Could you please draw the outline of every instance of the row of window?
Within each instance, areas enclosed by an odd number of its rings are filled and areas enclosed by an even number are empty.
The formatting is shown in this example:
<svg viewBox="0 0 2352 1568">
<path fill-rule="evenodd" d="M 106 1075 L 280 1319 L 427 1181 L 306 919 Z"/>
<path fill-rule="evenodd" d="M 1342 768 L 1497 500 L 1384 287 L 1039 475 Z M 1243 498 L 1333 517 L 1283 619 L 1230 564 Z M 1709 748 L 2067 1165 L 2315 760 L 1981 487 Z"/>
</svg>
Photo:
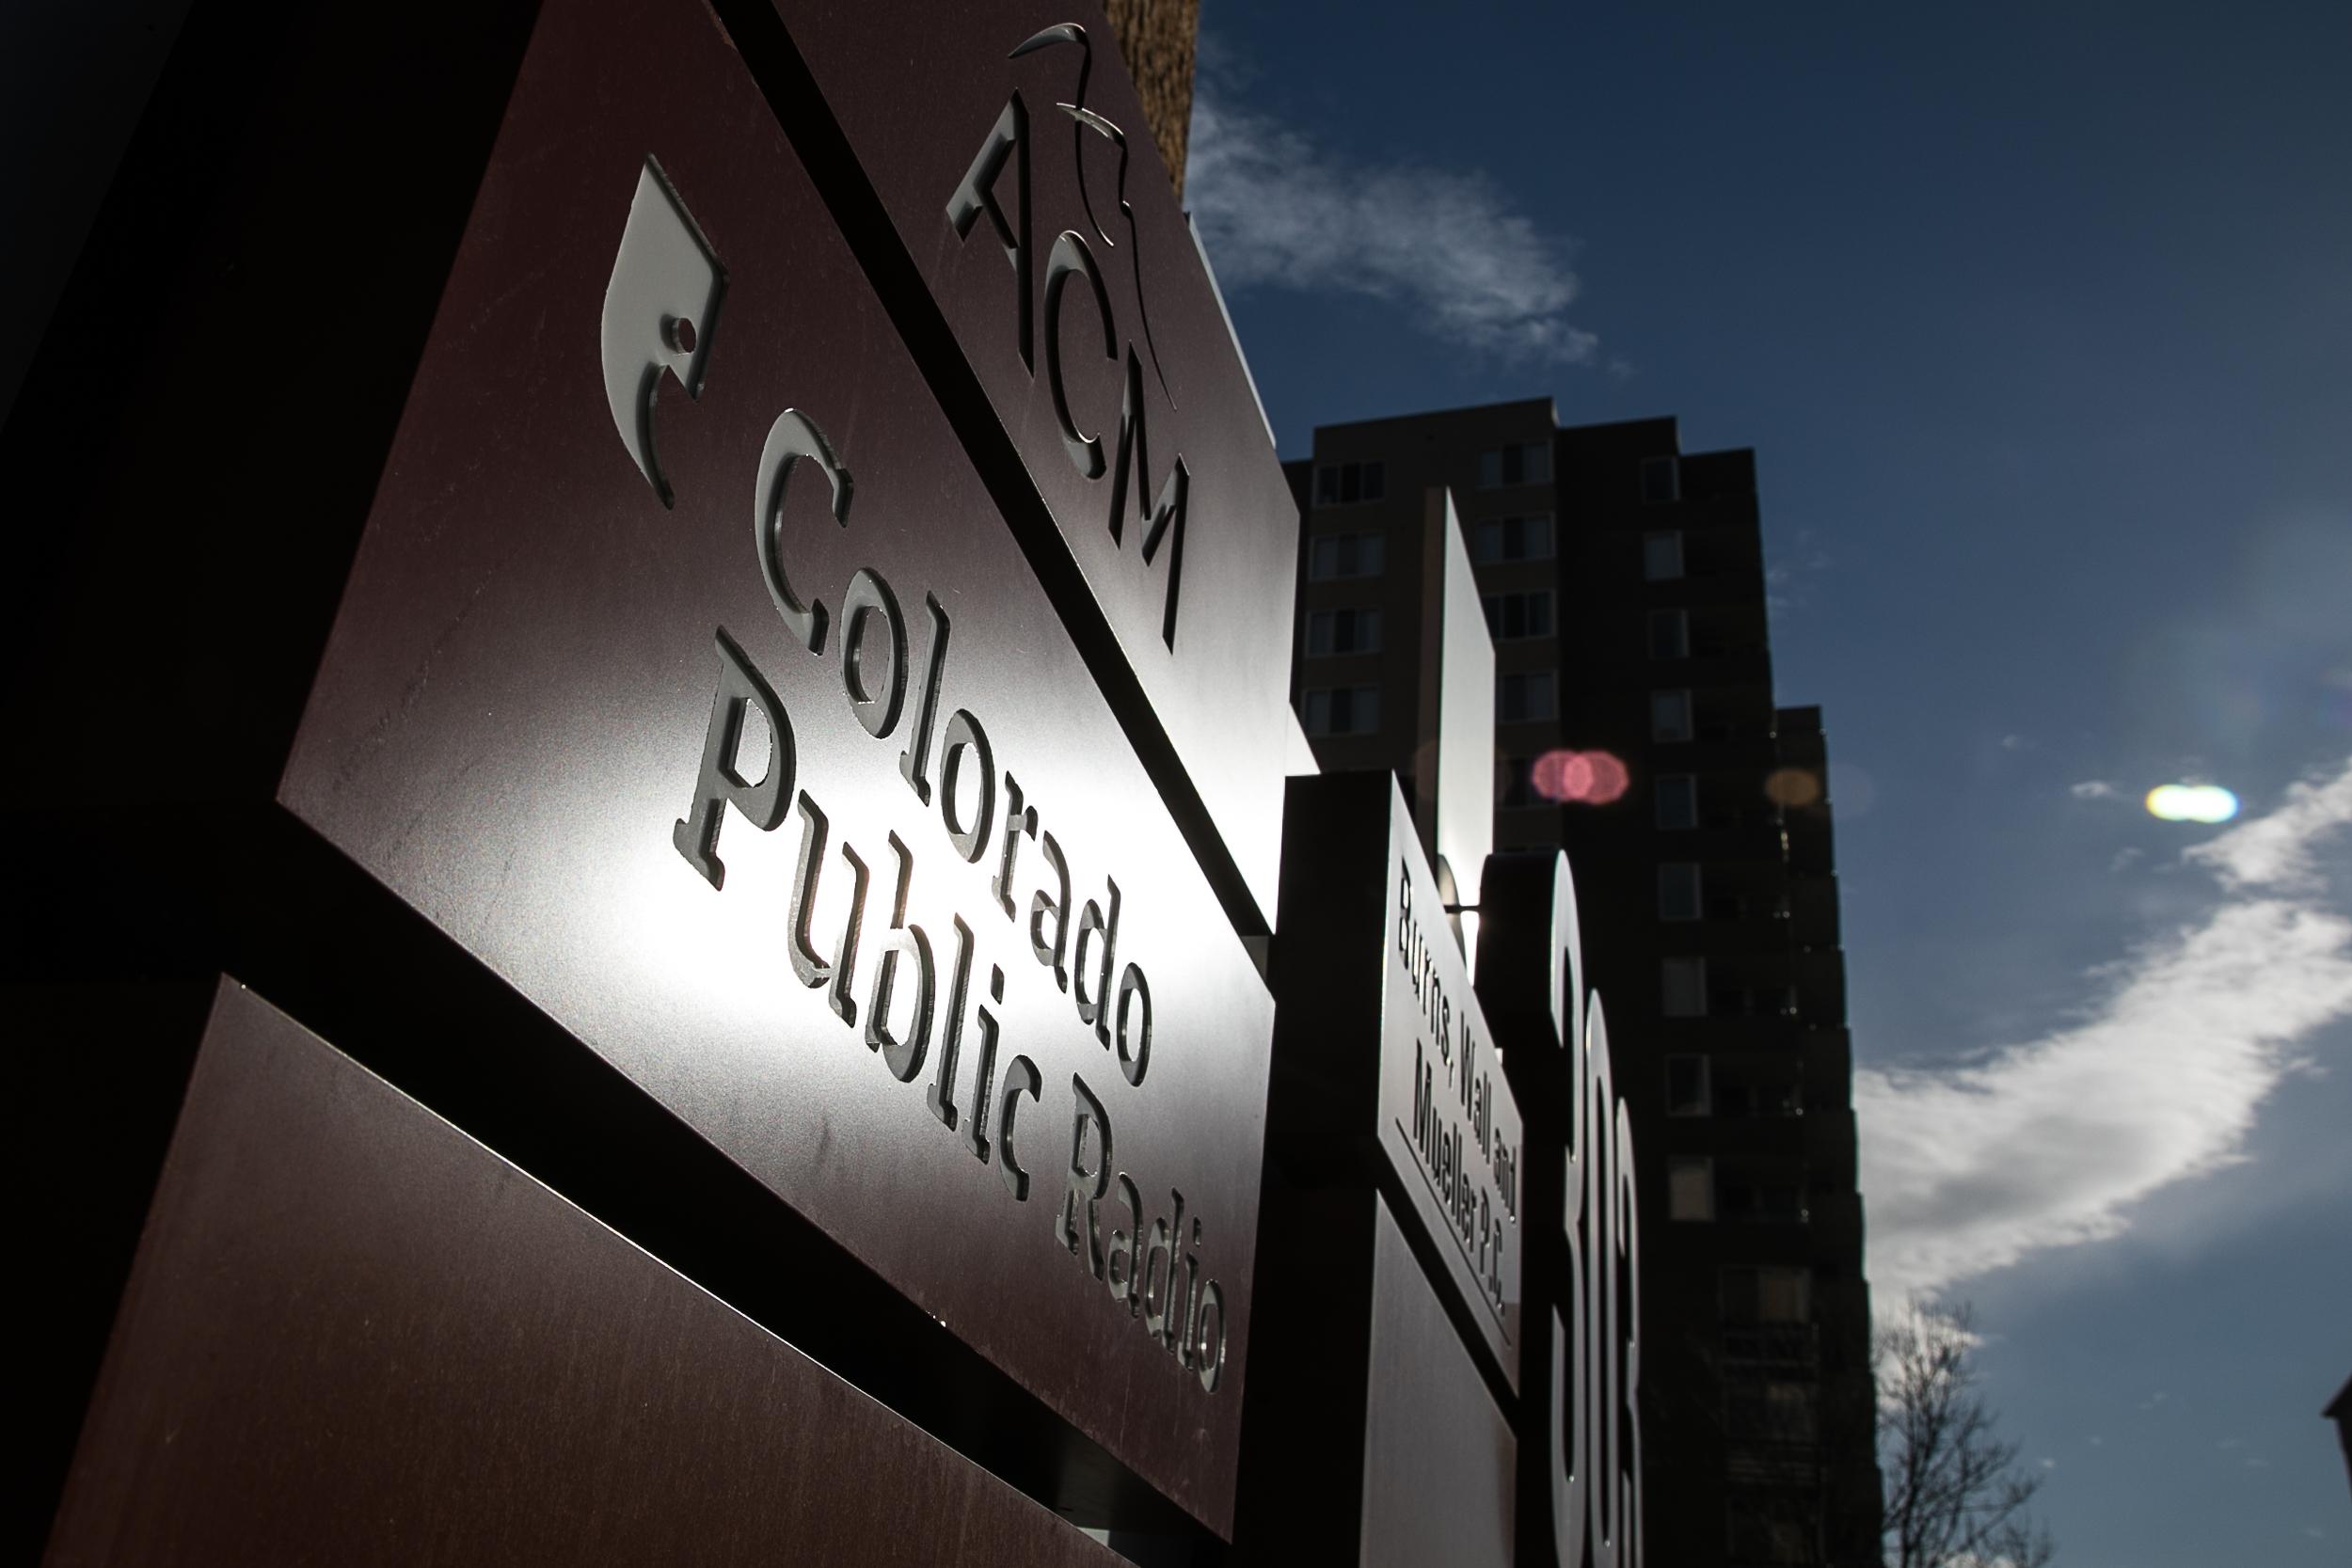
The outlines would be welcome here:
<svg viewBox="0 0 2352 1568">
<path fill-rule="evenodd" d="M 1320 736 L 1375 734 L 1380 724 L 1380 689 L 1371 684 L 1332 688 L 1310 689 L 1303 695 L 1302 723 L 1307 735 Z"/>
<path fill-rule="evenodd" d="M 1384 573 L 1384 536 L 1376 532 L 1326 534 L 1311 540 L 1309 574 L 1311 580 L 1325 581 L 1377 577 Z"/>
<path fill-rule="evenodd" d="M 1730 1119 L 1780 1119 L 1804 1115 L 1801 1069 L 1792 1061 L 1750 1055 L 1724 1057 L 1720 1062 L 1704 1054 L 1672 1054 L 1665 1058 L 1667 1086 L 1666 1114 L 1671 1117 Z"/>
<path fill-rule="evenodd" d="M 1376 608 L 1315 610 L 1309 615 L 1307 654 L 1311 657 L 1376 654 L 1381 648 L 1382 612 Z M 1499 673 L 1496 681 L 1496 718 L 1499 722 L 1518 722 L 1557 717 L 1557 676 L 1551 670 Z"/>
<path fill-rule="evenodd" d="M 1551 448 L 1549 441 L 1510 444 L 1480 452 L 1478 484 L 1480 488 L 1497 488 L 1504 485 L 1549 483 L 1552 475 Z"/>
<path fill-rule="evenodd" d="M 1733 886 L 1708 895 L 1704 891 L 1703 872 L 1698 863 L 1667 861 L 1658 866 L 1658 916 L 1668 922 L 1736 921 L 1758 918 L 1788 919 L 1792 911 L 1788 895 L 1770 895 L 1751 885 L 1746 892 L 1740 891 L 1735 878 Z"/>
<path fill-rule="evenodd" d="M 1528 483 L 1549 483 L 1553 470 L 1551 445 L 1547 441 L 1508 444 L 1480 452 L 1477 483 L 1482 490 Z M 1378 460 L 1320 465 L 1315 468 L 1315 504 L 1319 506 L 1377 501 L 1385 497 L 1385 466 Z M 1667 456 L 1645 459 L 1640 469 L 1640 494 L 1644 504 L 1670 504 L 1680 499 L 1678 458 Z"/>
<path fill-rule="evenodd" d="M 1315 471 L 1315 504 L 1319 506 L 1379 501 L 1385 497 L 1385 467 L 1380 460 L 1319 466 Z"/>
<path fill-rule="evenodd" d="M 1379 689 L 1372 684 L 1308 689 L 1303 695 L 1302 723 L 1310 736 L 1371 734 L 1379 728 Z M 1496 719 L 1501 723 L 1551 719 L 1556 714 L 1556 677 L 1551 671 L 1537 671 L 1499 674 L 1496 686 Z M 1507 765 L 1523 788 L 1528 770 L 1524 760 Z M 1365 650 L 1325 647 L 1314 652 L 1345 652 Z"/>
<path fill-rule="evenodd" d="M 1310 611 L 1307 652 L 1313 657 L 1380 651 L 1381 611 L 1376 608 L 1345 608 Z M 1482 595 L 1482 602 L 1492 635 L 1499 640 L 1521 639 L 1552 635 L 1553 594 L 1549 589 Z M 1661 659 L 1677 659 L 1689 656 L 1688 613 L 1679 610 L 1653 611 L 1649 622 L 1651 657 Z"/>
<path fill-rule="evenodd" d="M 1661 1011 L 1668 1018 L 1733 1017 L 1791 1017 L 1797 1013 L 1797 997 L 1794 986 L 1720 984 L 1710 985 L 1705 957 L 1669 957 L 1661 960 Z"/>
<path fill-rule="evenodd" d="M 1556 556 L 1556 536 L 1552 515 L 1547 513 L 1486 519 L 1473 524 L 1469 531 L 1472 561 L 1482 564 L 1551 560 Z"/>
<path fill-rule="evenodd" d="M 1540 512 L 1475 521 L 1468 530 L 1472 560 L 1481 564 L 1537 562 L 1557 558 L 1558 531 L 1551 514 Z M 1385 568 L 1385 537 L 1377 531 L 1325 533 L 1310 541 L 1309 577 L 1312 580 L 1337 580 L 1380 576 Z M 1682 531 L 1661 531 L 1644 534 L 1644 577 L 1652 581 L 1678 579 L 1685 576 Z"/>
<path fill-rule="evenodd" d="M 1497 641 L 1545 638 L 1554 635 L 1554 594 L 1549 589 L 1481 594 L 1490 635 Z"/>
<path fill-rule="evenodd" d="M 1801 1169 L 1794 1166 L 1756 1165 L 1725 1161 L 1721 1164 L 1711 1156 L 1673 1155 L 1668 1158 L 1668 1219 L 1677 1222 L 1737 1222 L 1805 1223 L 1809 1218 Z"/>
<path fill-rule="evenodd" d="M 1374 608 L 1310 612 L 1308 656 L 1327 657 L 1377 653 L 1381 644 L 1381 612 Z M 1557 715 L 1557 676 L 1551 670 L 1498 673 L 1495 715 L 1498 723 L 1549 720 Z M 1690 829 L 1698 826 L 1695 776 L 1671 775 L 1660 778 L 1654 786 L 1655 823 L 1661 829 Z M 1651 693 L 1652 738 L 1660 742 L 1688 742 L 1694 737 L 1690 689 L 1673 689 Z M 1489 608 L 1490 624 L 1526 625 L 1524 609 Z M 1510 600 L 1518 595 L 1489 595 Z"/>
<path fill-rule="evenodd" d="M 1382 613 L 1378 608 L 1347 608 L 1310 611 L 1308 623 L 1308 656 L 1320 657 L 1377 653 L 1381 645 Z"/>
<path fill-rule="evenodd" d="M 1726 1325 L 1803 1324 L 1812 1322 L 1812 1270 L 1803 1267 L 1782 1266 L 1725 1266 L 1719 1271 L 1721 1319 Z"/>
</svg>

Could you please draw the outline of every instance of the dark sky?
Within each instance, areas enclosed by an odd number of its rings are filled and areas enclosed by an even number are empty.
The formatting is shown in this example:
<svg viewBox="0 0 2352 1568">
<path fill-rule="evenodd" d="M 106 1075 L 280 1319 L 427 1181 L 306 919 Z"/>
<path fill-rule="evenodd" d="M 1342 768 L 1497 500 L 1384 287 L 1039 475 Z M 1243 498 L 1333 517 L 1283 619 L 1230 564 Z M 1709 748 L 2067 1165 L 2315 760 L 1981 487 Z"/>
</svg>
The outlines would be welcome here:
<svg viewBox="0 0 2352 1568">
<path fill-rule="evenodd" d="M 1415 7 L 1207 2 L 1194 205 L 1285 456 L 1304 454 L 1316 423 L 1548 393 L 1566 422 L 1677 415 L 1686 450 L 1757 450 L 1781 701 L 1823 704 L 1831 738 L 1876 1279 L 1976 1300 L 1993 1392 L 2031 1462 L 2048 1461 L 2047 1511 L 2069 1565 L 2342 1564 L 2352 1544 L 2352 1505 L 2323 1405 L 2352 1365 L 2352 6 L 1694 4 Z M 2156 821 L 2140 798 L 2173 781 L 2226 785 L 2244 814 L 2224 827 Z"/>
</svg>

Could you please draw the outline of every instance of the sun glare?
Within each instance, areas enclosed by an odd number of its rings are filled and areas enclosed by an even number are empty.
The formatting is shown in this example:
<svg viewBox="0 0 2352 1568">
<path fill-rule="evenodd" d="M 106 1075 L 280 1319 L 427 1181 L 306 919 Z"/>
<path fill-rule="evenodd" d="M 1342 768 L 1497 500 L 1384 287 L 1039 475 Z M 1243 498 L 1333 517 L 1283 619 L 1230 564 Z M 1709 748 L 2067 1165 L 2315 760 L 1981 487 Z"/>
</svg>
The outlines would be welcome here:
<svg viewBox="0 0 2352 1568">
<path fill-rule="evenodd" d="M 2239 802 L 2233 792 L 2217 785 L 2175 784 L 2157 786 L 2148 793 L 2145 803 L 2149 813 L 2161 820 L 2215 824 L 2229 821 L 2238 814 Z"/>
</svg>

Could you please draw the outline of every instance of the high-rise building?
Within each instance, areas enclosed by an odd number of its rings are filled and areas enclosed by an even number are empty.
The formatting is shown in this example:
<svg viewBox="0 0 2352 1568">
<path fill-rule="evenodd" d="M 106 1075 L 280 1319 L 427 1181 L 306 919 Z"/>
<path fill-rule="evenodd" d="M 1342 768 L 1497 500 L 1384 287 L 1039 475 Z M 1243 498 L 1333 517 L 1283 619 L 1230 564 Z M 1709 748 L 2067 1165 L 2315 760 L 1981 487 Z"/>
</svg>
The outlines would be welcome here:
<svg viewBox="0 0 2352 1568">
<path fill-rule="evenodd" d="M 1682 453 L 1672 419 L 1563 429 L 1545 399 L 1318 428 L 1311 459 L 1287 466 L 1304 515 L 1293 691 L 1324 768 L 1394 768 L 1409 799 L 1435 752 L 1436 700 L 1426 669 L 1439 529 L 1462 529 L 1495 644 L 1496 846 L 1565 847 L 1577 875 L 1588 979 L 1606 1001 L 1616 1084 L 1633 1116 L 1641 1229 L 1642 1437 L 1648 1561 L 1694 1568 L 1877 1562 L 1879 1480 L 1873 1455 L 1869 1328 L 1825 747 L 1818 708 L 1775 705 L 1753 452 Z"/>
</svg>

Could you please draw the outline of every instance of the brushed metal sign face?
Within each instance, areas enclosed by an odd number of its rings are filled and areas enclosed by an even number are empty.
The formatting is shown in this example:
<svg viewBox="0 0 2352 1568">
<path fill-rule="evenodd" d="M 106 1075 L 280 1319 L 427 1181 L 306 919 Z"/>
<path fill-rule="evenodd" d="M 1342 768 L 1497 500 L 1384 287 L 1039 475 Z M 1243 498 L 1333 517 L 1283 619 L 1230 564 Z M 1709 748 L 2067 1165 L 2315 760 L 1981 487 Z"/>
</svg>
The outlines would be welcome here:
<svg viewBox="0 0 2352 1568">
<path fill-rule="evenodd" d="M 775 0 L 775 8 L 913 267 L 931 295 L 1134 674 L 1264 919 L 1273 919 L 1278 881 L 1297 515 L 1223 309 L 1103 16 L 1093 4 L 921 5 L 914 0 Z"/>
<path fill-rule="evenodd" d="M 1463 1568 L 1502 1568 L 1514 1560 L 1516 1443 L 1511 1425 L 1502 1416 L 1385 1205 L 1374 1199 L 1370 1349 L 1372 1369 L 1365 1415 L 1360 1558 L 1366 1568 L 1402 1568 L 1441 1561 Z"/>
<path fill-rule="evenodd" d="M 1250 958 L 741 61 L 707 9 L 687 0 L 549 0 L 525 65 L 405 414 L 280 796 L 295 813 L 926 1310 L 1212 1529 L 1228 1528 L 1246 1350 L 1272 1002 Z"/>
<path fill-rule="evenodd" d="M 1524 1233 L 1519 1224 L 1524 1134 L 1520 1117 L 1435 881 L 1401 798 L 1390 791 L 1389 890 L 1383 964 L 1377 1116 L 1379 1146 L 1445 1260 L 1450 1286 L 1461 1294 L 1509 1386 L 1518 1389 Z"/>
<path fill-rule="evenodd" d="M 1077 1565 L 1116 1564 L 1111 1553 L 700 1290 L 231 982 L 220 989 L 50 1545 L 50 1562 L 320 1562 L 397 1565 L 439 1558 L 521 1564 L 686 1562 L 929 1563 L 952 1559 Z"/>
</svg>

